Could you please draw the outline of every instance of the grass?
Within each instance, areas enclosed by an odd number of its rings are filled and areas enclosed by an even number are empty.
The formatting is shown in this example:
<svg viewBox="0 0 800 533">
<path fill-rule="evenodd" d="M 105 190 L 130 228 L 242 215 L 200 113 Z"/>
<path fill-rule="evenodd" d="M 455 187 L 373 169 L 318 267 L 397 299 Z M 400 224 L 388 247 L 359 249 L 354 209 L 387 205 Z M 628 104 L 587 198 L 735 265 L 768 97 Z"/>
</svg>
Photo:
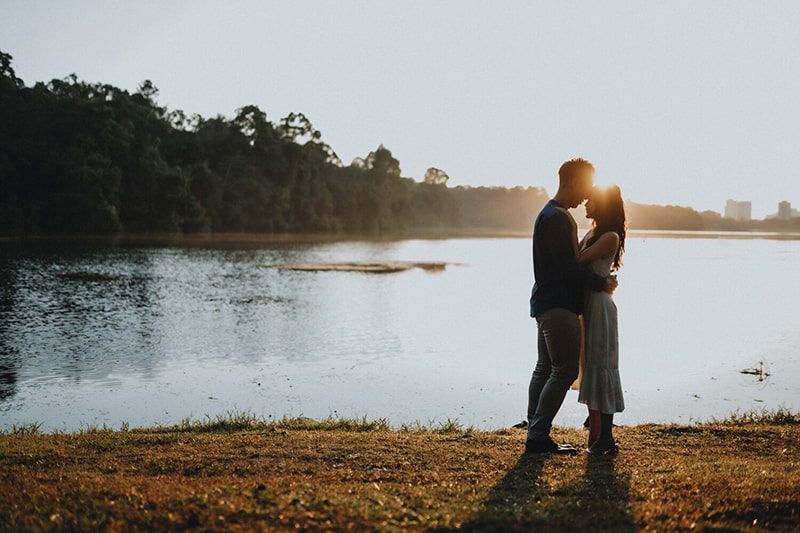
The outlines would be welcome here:
<svg viewBox="0 0 800 533">
<path fill-rule="evenodd" d="M 42 434 L 34 423 L 0 435 L 0 531 L 137 531 L 170 530 L 215 531 L 353 530 L 360 531 L 637 531 L 641 530 L 750 531 L 793 531 L 800 528 L 800 448 L 800 414 L 784 411 L 734 414 L 730 418 L 692 425 L 642 425 L 615 429 L 622 450 L 617 457 L 523 455 L 524 431 L 512 429 L 488 432 L 462 427 L 454 420 L 393 428 L 384 420 L 330 418 L 321 421 L 299 418 L 264 420 L 245 412 L 158 428 L 83 428 L 77 433 Z M 555 428 L 554 437 L 581 446 L 587 435 L 581 429 Z"/>
<path fill-rule="evenodd" d="M 771 424 L 775 425 L 800 424 L 800 413 L 795 413 L 785 408 L 781 408 L 772 411 L 768 410 L 752 410 L 740 413 L 738 410 L 732 414 L 727 418 L 723 419 L 712 419 L 710 423 L 739 425 L 746 424 Z"/>
</svg>

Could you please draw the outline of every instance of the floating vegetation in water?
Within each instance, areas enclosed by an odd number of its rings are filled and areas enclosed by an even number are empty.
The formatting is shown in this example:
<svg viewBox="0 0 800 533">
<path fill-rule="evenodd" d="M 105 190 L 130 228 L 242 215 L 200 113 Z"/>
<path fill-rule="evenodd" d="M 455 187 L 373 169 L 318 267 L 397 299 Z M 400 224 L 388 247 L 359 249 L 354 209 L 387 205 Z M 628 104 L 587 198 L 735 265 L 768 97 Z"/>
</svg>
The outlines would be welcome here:
<svg viewBox="0 0 800 533">
<path fill-rule="evenodd" d="M 757 376 L 759 382 L 766 380 L 770 375 L 767 364 L 761 359 L 756 366 L 752 368 L 748 368 L 740 370 L 740 374 L 744 374 Z"/>
<path fill-rule="evenodd" d="M 431 272 L 445 270 L 448 263 L 442 262 L 418 262 L 396 261 L 386 261 L 382 262 L 323 262 L 290 264 L 279 266 L 278 268 L 287 270 L 308 271 L 326 271 L 349 272 L 382 273 L 396 273 L 418 268 Z"/>
<path fill-rule="evenodd" d="M 252 304 L 287 304 L 293 302 L 293 299 L 279 296 L 263 295 L 255 295 L 239 298 L 230 298 L 230 304 L 241 304 L 245 305 Z"/>
<path fill-rule="evenodd" d="M 102 282 L 114 279 L 114 276 L 101 273 L 81 271 L 67 271 L 65 272 L 60 272 L 57 274 L 59 278 L 72 281 L 87 281 Z"/>
</svg>

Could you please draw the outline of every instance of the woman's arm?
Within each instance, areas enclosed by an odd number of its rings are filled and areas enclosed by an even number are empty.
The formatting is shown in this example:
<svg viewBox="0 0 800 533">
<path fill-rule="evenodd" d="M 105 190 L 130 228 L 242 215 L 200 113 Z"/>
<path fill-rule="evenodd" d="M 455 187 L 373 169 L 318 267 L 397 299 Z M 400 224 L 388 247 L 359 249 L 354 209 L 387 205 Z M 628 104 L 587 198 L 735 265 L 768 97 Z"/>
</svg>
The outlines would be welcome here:
<svg viewBox="0 0 800 533">
<path fill-rule="evenodd" d="M 576 252 L 576 257 L 580 257 L 580 250 L 581 250 L 585 247 L 585 243 L 590 239 L 592 235 L 594 230 L 590 228 L 584 235 L 578 244 L 578 248 Z"/>
<path fill-rule="evenodd" d="M 620 239 L 617 233 L 609 231 L 600 236 L 590 247 L 582 247 L 579 253 L 578 258 L 578 262 L 582 264 L 587 264 L 597 259 L 613 257 L 616 253 L 619 246 Z"/>
</svg>

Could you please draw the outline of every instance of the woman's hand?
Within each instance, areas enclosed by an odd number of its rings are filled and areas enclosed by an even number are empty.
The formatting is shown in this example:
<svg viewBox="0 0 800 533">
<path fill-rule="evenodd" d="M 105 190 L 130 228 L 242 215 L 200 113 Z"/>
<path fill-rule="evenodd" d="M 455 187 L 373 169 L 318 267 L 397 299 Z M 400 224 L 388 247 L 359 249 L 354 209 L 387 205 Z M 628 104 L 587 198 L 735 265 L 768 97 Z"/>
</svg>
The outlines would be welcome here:
<svg viewBox="0 0 800 533">
<path fill-rule="evenodd" d="M 618 281 L 616 275 L 611 275 L 606 278 L 606 283 L 604 291 L 612 296 L 618 286 Z"/>
</svg>

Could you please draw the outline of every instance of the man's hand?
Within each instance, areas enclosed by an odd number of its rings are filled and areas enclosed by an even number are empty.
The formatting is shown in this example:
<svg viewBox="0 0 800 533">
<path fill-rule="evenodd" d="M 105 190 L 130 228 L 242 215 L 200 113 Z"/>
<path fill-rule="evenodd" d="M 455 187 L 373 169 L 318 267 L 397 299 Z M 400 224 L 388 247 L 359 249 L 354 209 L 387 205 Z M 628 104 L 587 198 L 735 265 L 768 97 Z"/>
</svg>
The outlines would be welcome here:
<svg viewBox="0 0 800 533">
<path fill-rule="evenodd" d="M 616 275 L 611 275 L 606 278 L 606 283 L 604 288 L 604 292 L 613 295 L 613 294 L 618 286 L 618 281 Z"/>
</svg>

